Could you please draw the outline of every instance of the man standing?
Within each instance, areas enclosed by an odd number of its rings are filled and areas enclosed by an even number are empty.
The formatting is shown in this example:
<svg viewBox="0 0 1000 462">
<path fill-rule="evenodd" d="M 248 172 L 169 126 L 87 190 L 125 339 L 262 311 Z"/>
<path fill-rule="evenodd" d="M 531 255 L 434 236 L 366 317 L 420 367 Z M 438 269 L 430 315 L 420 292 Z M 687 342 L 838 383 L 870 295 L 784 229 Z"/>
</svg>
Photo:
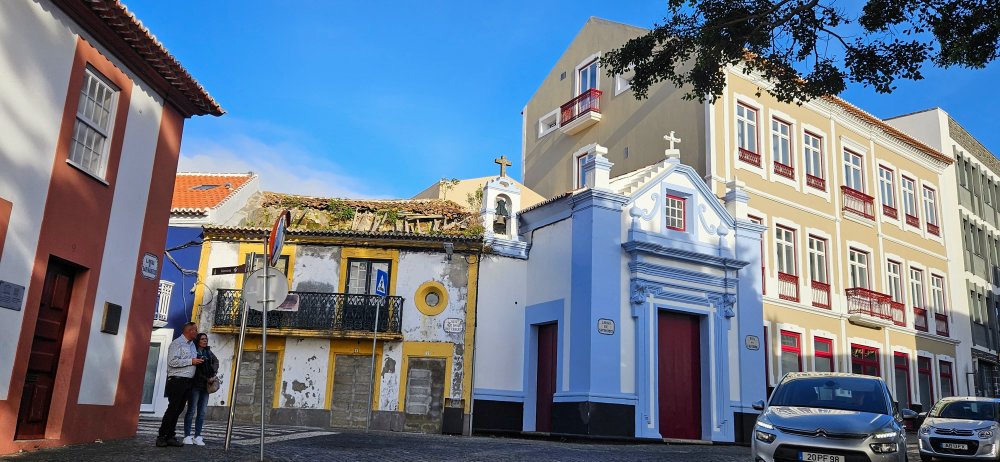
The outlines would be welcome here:
<svg viewBox="0 0 1000 462">
<path fill-rule="evenodd" d="M 184 324 L 181 336 L 174 340 L 168 348 L 167 377 L 165 392 L 168 399 L 168 406 L 163 416 L 156 443 L 157 447 L 175 446 L 179 447 L 185 445 L 176 439 L 176 426 L 178 418 L 183 410 L 188 399 L 197 365 L 205 361 L 197 357 L 196 347 L 193 341 L 197 334 L 197 328 L 195 322 L 189 322 Z"/>
</svg>

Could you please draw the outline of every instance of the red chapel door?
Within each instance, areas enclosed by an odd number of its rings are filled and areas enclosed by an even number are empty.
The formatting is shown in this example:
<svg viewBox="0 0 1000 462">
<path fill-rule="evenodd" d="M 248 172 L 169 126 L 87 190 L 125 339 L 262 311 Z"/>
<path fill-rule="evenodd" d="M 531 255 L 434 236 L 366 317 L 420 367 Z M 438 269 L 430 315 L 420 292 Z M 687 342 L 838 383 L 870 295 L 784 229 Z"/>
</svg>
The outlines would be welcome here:
<svg viewBox="0 0 1000 462">
<path fill-rule="evenodd" d="M 44 439 L 48 415 L 67 315 L 71 298 L 74 274 L 72 269 L 55 261 L 50 261 L 46 274 L 38 316 L 32 341 L 14 439 Z"/>
<path fill-rule="evenodd" d="M 556 390 L 558 338 L 558 331 L 557 324 L 538 325 L 537 371 L 536 394 L 536 432 L 552 432 L 552 411 L 554 394 Z"/>
<path fill-rule="evenodd" d="M 664 311 L 660 311 L 658 318 L 658 335 L 659 429 L 663 438 L 690 439 L 697 440 L 702 438 L 701 411 L 700 324 L 700 317 Z"/>
</svg>

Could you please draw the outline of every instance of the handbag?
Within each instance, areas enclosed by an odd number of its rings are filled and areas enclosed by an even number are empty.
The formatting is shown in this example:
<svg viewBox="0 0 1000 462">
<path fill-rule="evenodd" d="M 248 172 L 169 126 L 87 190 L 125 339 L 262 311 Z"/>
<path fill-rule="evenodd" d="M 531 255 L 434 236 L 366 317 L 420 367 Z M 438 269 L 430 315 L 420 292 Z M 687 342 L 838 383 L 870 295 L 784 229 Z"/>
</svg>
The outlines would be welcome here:
<svg viewBox="0 0 1000 462">
<path fill-rule="evenodd" d="M 218 377 L 211 377 L 207 382 L 207 390 L 209 394 L 217 392 L 220 388 L 220 382 Z"/>
</svg>

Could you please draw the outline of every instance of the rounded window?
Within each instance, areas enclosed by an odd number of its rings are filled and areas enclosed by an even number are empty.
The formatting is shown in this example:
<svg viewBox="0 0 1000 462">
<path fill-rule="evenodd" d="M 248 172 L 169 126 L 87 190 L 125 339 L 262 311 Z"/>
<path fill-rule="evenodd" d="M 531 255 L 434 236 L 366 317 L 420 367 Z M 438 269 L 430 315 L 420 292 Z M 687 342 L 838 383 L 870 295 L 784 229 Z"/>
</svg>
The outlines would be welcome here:
<svg viewBox="0 0 1000 462">
<path fill-rule="evenodd" d="M 427 316 L 434 316 L 439 314 L 444 311 L 448 304 L 448 292 L 444 285 L 436 281 L 427 281 L 419 286 L 413 298 L 418 309 L 422 313 Z"/>
</svg>

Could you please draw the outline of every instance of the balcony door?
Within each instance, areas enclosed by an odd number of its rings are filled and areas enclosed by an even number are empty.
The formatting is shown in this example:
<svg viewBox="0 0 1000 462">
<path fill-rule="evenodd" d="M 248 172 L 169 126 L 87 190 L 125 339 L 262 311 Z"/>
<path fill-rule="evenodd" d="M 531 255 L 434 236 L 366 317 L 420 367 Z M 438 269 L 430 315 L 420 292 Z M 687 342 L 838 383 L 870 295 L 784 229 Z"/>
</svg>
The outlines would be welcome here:
<svg viewBox="0 0 1000 462">
<path fill-rule="evenodd" d="M 595 59 L 578 70 L 577 79 L 577 95 L 582 94 L 588 90 L 598 88 L 598 60 Z"/>
<path fill-rule="evenodd" d="M 375 297 L 376 275 L 378 270 L 385 271 L 389 276 L 389 287 L 392 287 L 391 261 L 387 260 L 357 259 L 349 259 L 346 288 L 347 296 L 344 303 L 343 324 L 345 330 L 366 331 L 372 331 L 375 327 L 375 317 L 377 309 L 379 318 L 378 331 L 383 333 L 388 327 L 389 314 L 386 304 L 382 303 L 381 297 Z"/>
</svg>

